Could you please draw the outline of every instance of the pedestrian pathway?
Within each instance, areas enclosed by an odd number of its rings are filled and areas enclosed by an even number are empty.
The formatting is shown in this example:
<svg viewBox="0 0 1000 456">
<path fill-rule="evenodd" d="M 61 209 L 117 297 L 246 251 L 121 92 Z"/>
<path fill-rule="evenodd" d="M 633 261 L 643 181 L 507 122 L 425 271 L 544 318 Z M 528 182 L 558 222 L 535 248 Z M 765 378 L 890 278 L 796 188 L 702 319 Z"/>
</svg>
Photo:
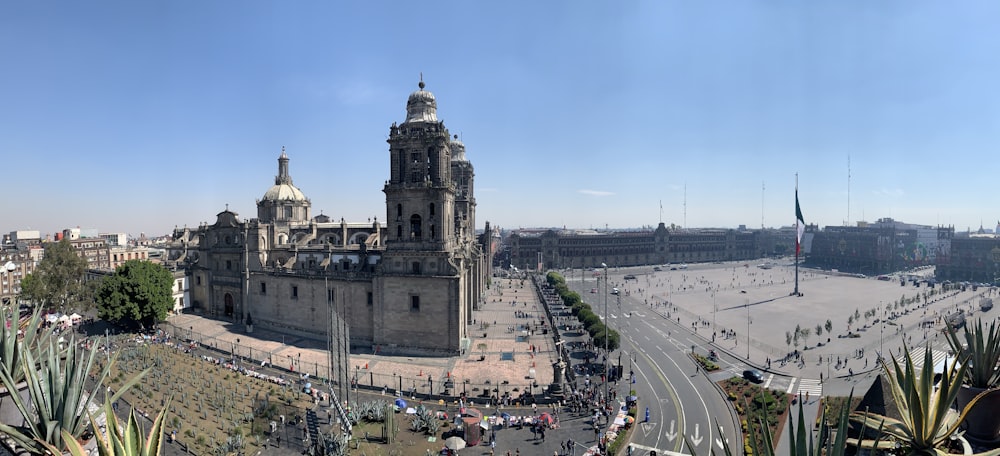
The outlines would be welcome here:
<svg viewBox="0 0 1000 456">
<path fill-rule="evenodd" d="M 814 397 L 818 398 L 822 396 L 823 385 L 818 379 L 802 379 L 799 379 L 797 393 L 801 397 Z"/>
</svg>

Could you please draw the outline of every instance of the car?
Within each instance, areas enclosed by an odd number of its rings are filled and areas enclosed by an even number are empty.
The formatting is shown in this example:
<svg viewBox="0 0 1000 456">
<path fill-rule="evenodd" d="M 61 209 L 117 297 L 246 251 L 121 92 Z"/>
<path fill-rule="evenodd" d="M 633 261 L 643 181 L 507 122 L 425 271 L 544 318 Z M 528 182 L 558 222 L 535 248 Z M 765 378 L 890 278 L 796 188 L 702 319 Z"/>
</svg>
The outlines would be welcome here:
<svg viewBox="0 0 1000 456">
<path fill-rule="evenodd" d="M 614 295 L 618 295 L 619 293 L 619 289 L 617 288 L 612 288 L 611 294 Z"/>
<path fill-rule="evenodd" d="M 590 291 L 590 293 L 594 294 L 598 293 L 598 289 L 596 288 L 591 288 Z"/>
<path fill-rule="evenodd" d="M 631 274 L 629 274 L 624 276 L 624 280 L 637 280 L 636 276 Z"/>
<path fill-rule="evenodd" d="M 658 272 L 663 270 L 662 269 L 660 266 L 654 266 L 652 270 Z"/>
<path fill-rule="evenodd" d="M 763 375 L 759 370 L 755 369 L 749 369 L 743 371 L 743 378 L 751 382 L 759 384 L 763 383 L 764 379 Z"/>
</svg>

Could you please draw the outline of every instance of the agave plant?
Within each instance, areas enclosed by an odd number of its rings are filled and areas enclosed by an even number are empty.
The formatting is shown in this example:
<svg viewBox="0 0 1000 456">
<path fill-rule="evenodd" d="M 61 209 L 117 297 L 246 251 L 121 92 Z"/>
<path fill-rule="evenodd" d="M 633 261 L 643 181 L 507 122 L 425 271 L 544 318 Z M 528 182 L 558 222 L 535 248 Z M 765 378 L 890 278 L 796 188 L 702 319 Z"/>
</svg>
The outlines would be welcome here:
<svg viewBox="0 0 1000 456">
<path fill-rule="evenodd" d="M 41 351 L 42 356 L 38 358 L 25 346 L 21 346 L 20 355 L 25 358 L 21 366 L 24 378 L 28 385 L 30 402 L 16 395 L 12 399 L 24 418 L 25 424 L 22 428 L 0 423 L 0 432 L 14 440 L 18 446 L 34 454 L 44 454 L 47 450 L 43 442 L 58 448 L 66 447 L 63 430 L 76 439 L 86 430 L 87 416 L 84 412 L 92 400 L 86 390 L 87 376 L 93 369 L 98 351 L 96 347 L 84 350 L 76 348 L 75 337 L 71 336 L 67 350 L 59 350 L 56 340 L 41 341 L 49 346 Z M 146 369 L 126 382 L 109 400 L 115 401 L 150 370 Z M 113 357 L 96 376 L 98 388 L 108 377 L 112 366 L 117 357 Z M 7 372 L 0 372 L 0 379 L 5 387 L 12 389 L 15 384 L 14 376 Z"/>
<path fill-rule="evenodd" d="M 110 399 L 106 398 L 101 414 L 109 418 L 106 434 L 98 428 L 96 417 L 88 413 L 92 430 L 96 437 L 99 456 L 158 456 L 163 446 L 164 425 L 167 407 L 161 410 L 154 419 L 148 435 L 144 437 L 140 426 L 136 418 L 134 408 L 130 411 L 123 427 L 118 423 L 113 411 Z M 86 456 L 87 454 L 82 445 L 74 439 L 72 434 L 65 429 L 60 431 L 66 444 L 66 450 L 72 456 Z M 57 447 L 47 442 L 41 442 L 45 449 L 52 454 L 63 454 Z"/>
<path fill-rule="evenodd" d="M 35 353 L 36 357 L 41 358 L 40 350 L 45 349 L 49 345 L 40 342 L 50 339 L 54 329 L 53 325 L 46 329 L 41 328 L 41 308 L 36 308 L 30 317 L 22 324 L 17 309 L 10 306 L 0 306 L 0 348 L 0 371 L 9 373 L 16 384 L 24 380 L 23 370 L 21 366 L 24 362 L 22 346 Z"/>
<path fill-rule="evenodd" d="M 963 364 L 971 364 L 965 377 L 969 382 L 970 386 L 978 388 L 991 388 L 1000 384 L 1000 369 L 997 369 L 997 365 L 1000 360 L 1000 334 L 997 330 L 995 321 L 990 323 L 988 333 L 985 329 L 983 321 L 979 318 L 971 331 L 968 324 L 964 330 L 964 345 L 954 329 L 949 323 L 947 332 L 948 336 L 947 340 Z"/>
<path fill-rule="evenodd" d="M 797 423 L 793 423 L 791 414 L 789 418 L 790 435 L 789 442 L 789 454 L 793 456 L 844 456 L 847 446 L 847 429 L 849 421 L 849 409 L 845 406 L 839 414 L 838 424 L 836 437 L 827 441 L 827 445 L 823 446 L 814 440 L 813 434 L 805 421 L 803 407 L 803 403 L 799 402 Z M 757 417 L 751 417 L 748 421 L 748 425 L 760 426 L 765 431 L 759 440 L 753 432 L 749 433 L 751 437 L 748 443 L 750 454 L 758 456 L 775 456 L 773 438 L 766 427 L 766 419 L 762 410 Z M 826 410 L 824 409 L 817 435 L 824 436 L 828 431 Z M 726 439 L 722 439 L 723 451 L 726 456 L 733 456 L 733 452 Z M 692 456 L 698 456 L 693 446 L 685 435 L 686 444 L 691 451 Z M 845 403 L 850 404 L 854 392 Z M 716 454 L 713 447 L 711 453 Z"/>
<path fill-rule="evenodd" d="M 967 366 L 956 359 L 947 364 L 938 386 L 934 384 L 934 365 L 931 348 L 925 347 L 924 362 L 918 373 L 908 347 L 904 346 L 904 365 L 900 365 L 896 359 L 892 358 L 892 369 L 883 359 L 882 366 L 887 378 L 890 391 L 901 416 L 899 420 L 868 412 L 855 412 L 850 419 L 872 429 L 873 423 L 882 422 L 880 433 L 890 438 L 883 441 L 850 440 L 862 448 L 887 450 L 897 448 L 904 454 L 915 455 L 947 455 L 946 444 L 958 430 L 968 411 L 982 396 L 978 396 L 957 413 L 951 409 L 966 374 Z M 983 456 L 1000 455 L 1000 448 L 979 454 Z"/>
</svg>

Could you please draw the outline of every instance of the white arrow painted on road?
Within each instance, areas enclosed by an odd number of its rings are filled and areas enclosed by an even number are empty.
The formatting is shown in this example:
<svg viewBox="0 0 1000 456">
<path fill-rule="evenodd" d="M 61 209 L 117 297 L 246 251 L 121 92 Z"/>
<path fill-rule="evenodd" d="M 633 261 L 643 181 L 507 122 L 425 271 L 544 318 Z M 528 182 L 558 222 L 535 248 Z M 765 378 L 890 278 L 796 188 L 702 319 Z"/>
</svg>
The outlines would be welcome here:
<svg viewBox="0 0 1000 456">
<path fill-rule="evenodd" d="M 716 444 L 720 449 L 724 449 L 723 442 L 724 441 L 720 438 L 716 438 L 715 441 Z M 723 427 L 719 424 L 718 429 L 720 436 L 724 436 L 724 431 Z M 728 444 L 729 440 L 727 436 L 725 439 L 725 443 Z"/>
<path fill-rule="evenodd" d="M 699 425 L 697 422 L 695 425 L 694 435 L 691 439 L 695 446 L 698 446 L 703 439 L 703 437 L 699 436 Z"/>
<path fill-rule="evenodd" d="M 669 441 L 673 442 L 677 436 L 677 434 L 675 431 L 675 420 L 671 420 L 670 424 L 670 428 L 668 432 L 665 434 Z"/>
</svg>

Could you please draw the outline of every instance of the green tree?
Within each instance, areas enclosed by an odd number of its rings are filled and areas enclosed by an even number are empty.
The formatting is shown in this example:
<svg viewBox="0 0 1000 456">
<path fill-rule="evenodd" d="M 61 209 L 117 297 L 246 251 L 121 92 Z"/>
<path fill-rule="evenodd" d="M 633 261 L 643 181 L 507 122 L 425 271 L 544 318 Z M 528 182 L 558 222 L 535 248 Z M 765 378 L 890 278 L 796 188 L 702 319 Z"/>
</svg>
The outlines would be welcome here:
<svg viewBox="0 0 1000 456">
<path fill-rule="evenodd" d="M 87 263 L 85 259 L 81 257 L 66 239 L 56 242 L 47 243 L 44 248 L 44 255 L 34 272 L 24 277 L 21 283 L 21 298 L 49 310 L 56 310 L 66 313 L 72 310 L 85 310 L 91 308 L 93 304 L 91 290 L 83 281 Z"/>
<path fill-rule="evenodd" d="M 173 304 L 172 291 L 173 275 L 161 265 L 141 260 L 129 260 L 118 268 L 112 276 L 106 277 L 97 290 L 97 299 L 99 315 L 102 319 L 126 325 L 137 325 L 142 328 L 150 327 L 156 323 L 165 319 Z"/>
<path fill-rule="evenodd" d="M 833 325 L 831 320 L 827 319 L 824 327 L 828 335 L 832 333 L 832 331 Z"/>
</svg>

